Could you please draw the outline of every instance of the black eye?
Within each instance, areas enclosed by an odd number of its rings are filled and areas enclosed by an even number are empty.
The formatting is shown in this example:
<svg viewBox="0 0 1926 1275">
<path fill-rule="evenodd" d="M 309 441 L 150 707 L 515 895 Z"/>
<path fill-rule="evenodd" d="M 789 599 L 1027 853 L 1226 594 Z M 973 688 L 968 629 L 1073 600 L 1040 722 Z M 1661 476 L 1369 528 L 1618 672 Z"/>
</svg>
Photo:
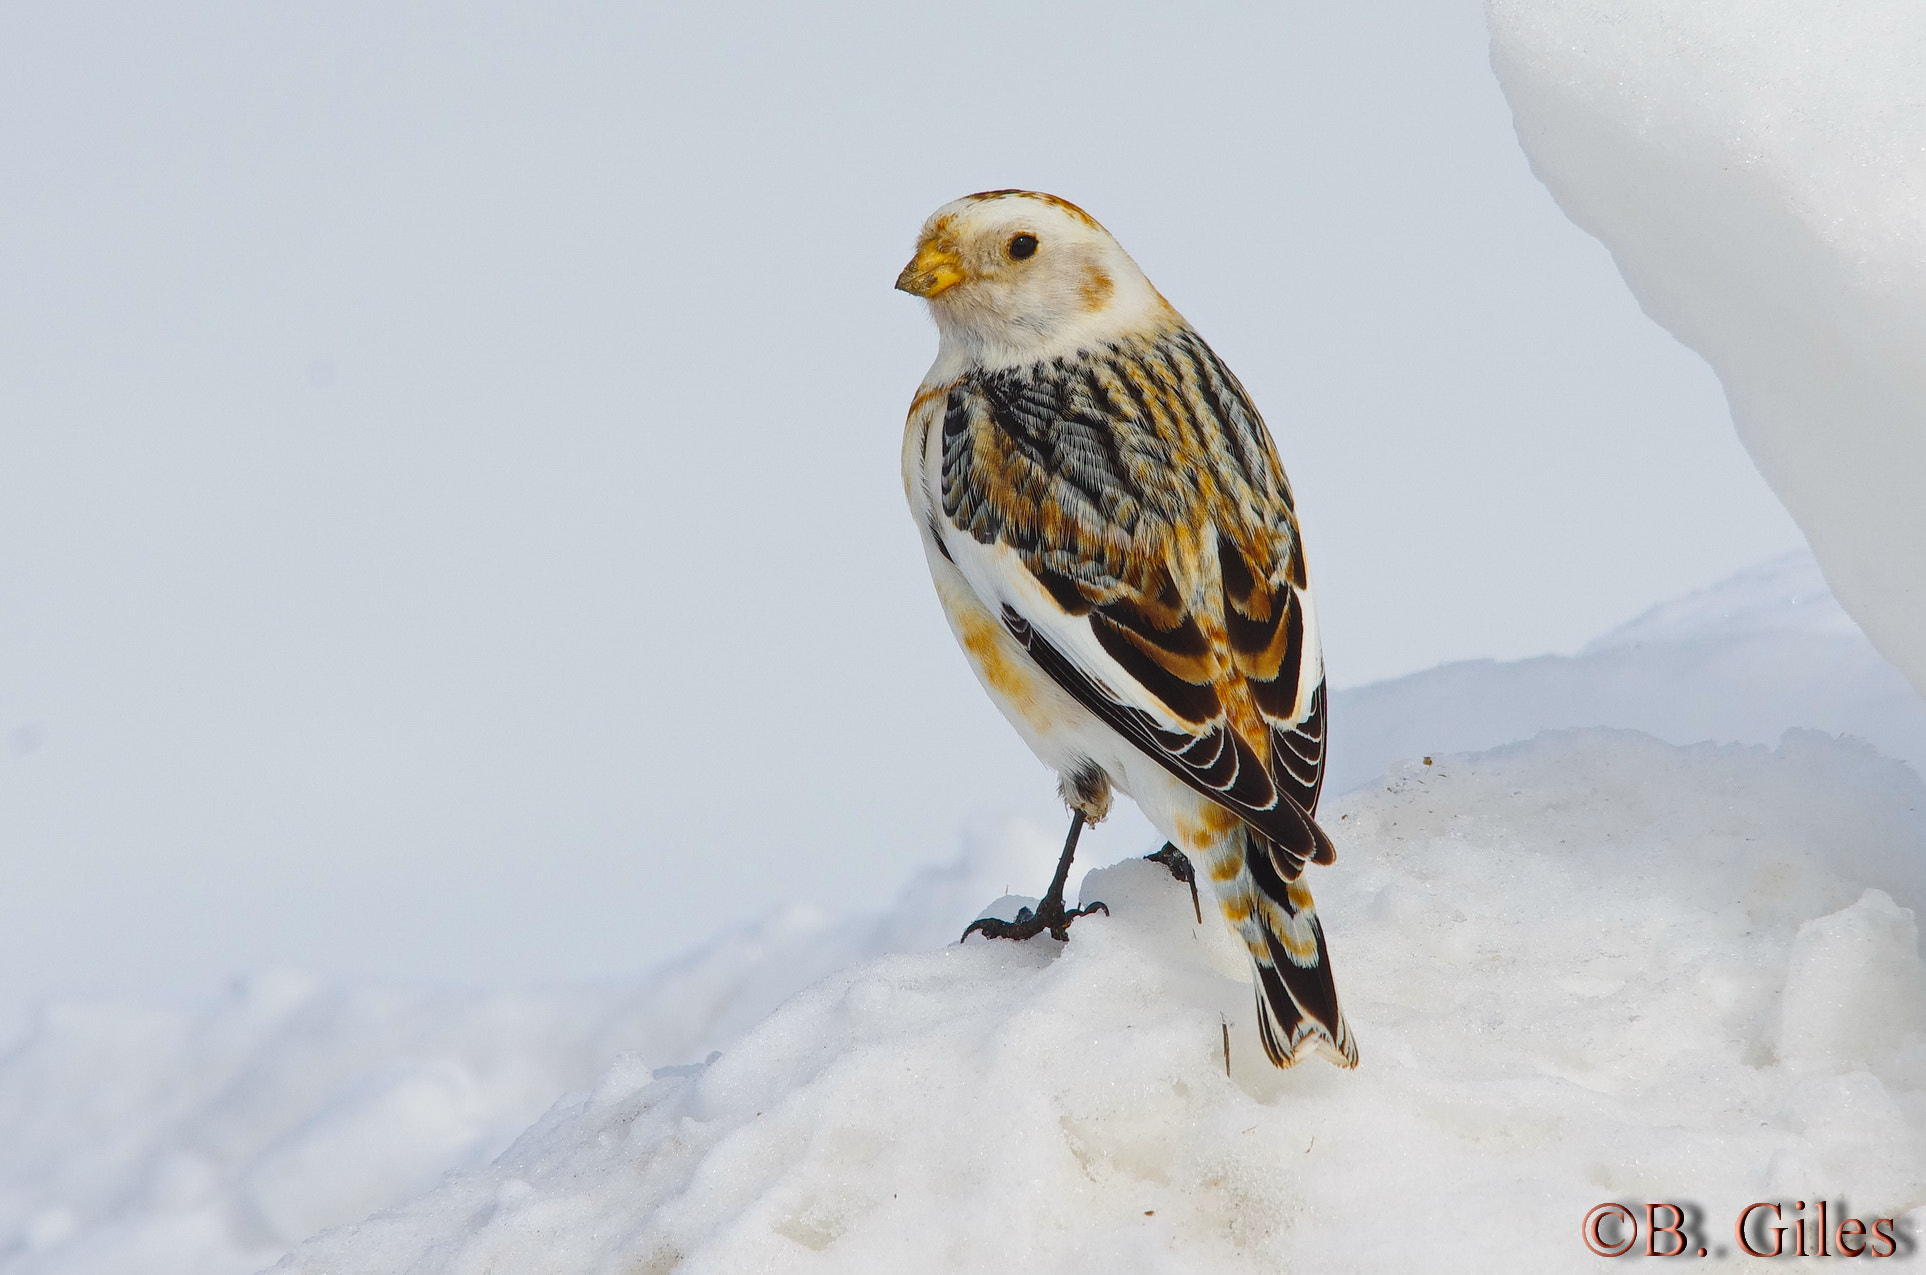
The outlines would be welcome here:
<svg viewBox="0 0 1926 1275">
<path fill-rule="evenodd" d="M 1033 235 L 1026 233 L 1021 233 L 1014 236 L 1010 241 L 1008 247 L 1008 253 L 1013 259 L 1022 260 L 1033 256 L 1039 247 L 1038 239 Z"/>
</svg>

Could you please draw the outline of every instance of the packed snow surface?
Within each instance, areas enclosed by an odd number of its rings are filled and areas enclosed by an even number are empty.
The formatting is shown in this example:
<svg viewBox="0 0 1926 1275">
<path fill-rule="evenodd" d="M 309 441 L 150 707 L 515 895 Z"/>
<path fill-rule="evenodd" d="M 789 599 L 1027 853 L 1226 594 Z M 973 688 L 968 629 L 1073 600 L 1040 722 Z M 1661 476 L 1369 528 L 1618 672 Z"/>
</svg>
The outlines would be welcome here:
<svg viewBox="0 0 1926 1275">
<path fill-rule="evenodd" d="M 1926 507 L 1917 490 L 1926 468 L 1926 69 L 1926 5 L 1910 0 L 1487 0 L 1493 60 L 1532 166 L 1573 220 L 1605 242 L 1644 309 L 1709 361 L 1724 381 L 1738 432 L 1760 469 L 1805 531 L 1842 602 L 1886 655 L 1926 689 Z"/>
</svg>

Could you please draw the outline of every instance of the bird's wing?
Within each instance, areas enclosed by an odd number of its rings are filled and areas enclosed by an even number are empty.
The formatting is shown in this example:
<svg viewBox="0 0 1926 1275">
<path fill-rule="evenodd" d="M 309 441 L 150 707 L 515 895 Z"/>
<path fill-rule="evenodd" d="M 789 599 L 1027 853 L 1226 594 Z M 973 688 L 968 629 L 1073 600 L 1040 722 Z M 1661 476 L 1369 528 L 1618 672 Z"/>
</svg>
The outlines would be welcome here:
<svg viewBox="0 0 1926 1275">
<path fill-rule="evenodd" d="M 938 543 L 982 600 L 1056 682 L 1124 737 L 1199 792 L 1241 816 L 1285 851 L 1290 876 L 1306 861 L 1331 862 L 1332 845 L 1312 819 L 1323 771 L 1324 688 L 1316 625 L 1289 489 L 1268 433 L 1237 382 L 1198 336 L 1181 327 L 1153 340 L 1132 340 L 1083 357 L 964 377 L 949 390 L 940 427 Z"/>
</svg>

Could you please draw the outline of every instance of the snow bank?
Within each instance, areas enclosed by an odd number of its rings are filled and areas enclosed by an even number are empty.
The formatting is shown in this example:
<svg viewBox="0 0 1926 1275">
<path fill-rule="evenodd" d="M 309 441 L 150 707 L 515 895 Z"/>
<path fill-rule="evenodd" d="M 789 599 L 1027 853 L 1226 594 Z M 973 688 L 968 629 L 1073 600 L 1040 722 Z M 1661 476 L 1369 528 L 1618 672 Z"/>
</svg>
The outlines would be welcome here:
<svg viewBox="0 0 1926 1275">
<path fill-rule="evenodd" d="M 1645 310 L 1708 360 L 1723 379 L 1741 438 L 1814 547 L 1841 600 L 1883 652 L 1926 689 L 1926 506 L 1917 489 L 1926 465 L 1926 78 L 1926 7 L 1913 0 L 1867 0 L 1852 5 L 1784 0 L 1487 0 L 1493 60 L 1533 167 L 1571 218 L 1606 244 Z"/>
<path fill-rule="evenodd" d="M 1017 826 L 974 840 L 958 864 L 920 874 L 902 903 L 885 916 L 837 919 L 803 907 L 724 934 L 641 983 L 479 992 L 323 987 L 291 974 L 248 978 L 213 1004 L 189 1009 L 59 1003 L 45 1009 L 0 1058 L 0 1271 L 160 1275 L 259 1271 L 316 1231 L 355 1220 L 433 1187 L 448 1170 L 486 1166 L 561 1094 L 593 1084 L 617 1058 L 692 1061 L 736 1040 L 791 994 L 839 968 L 889 950 L 929 948 L 954 939 L 985 899 L 1051 870 L 1056 837 Z"/>
<path fill-rule="evenodd" d="M 1897 669 L 1878 654 L 1830 594 L 1813 559 L 1804 553 L 1787 556 L 1658 607 L 1594 641 L 1575 655 L 1500 662 L 1484 660 L 1453 663 L 1397 679 L 1339 691 L 1333 696 L 1331 761 L 1326 790 L 1339 792 L 1376 779 L 1390 767 L 1429 754 L 1484 750 L 1547 730 L 1604 725 L 1640 730 L 1673 743 L 1718 742 L 1772 743 L 1793 726 L 1858 737 L 1926 773 L 1926 704 Z"/>
<path fill-rule="evenodd" d="M 1384 1270 L 1556 1270 L 1579 1264 L 1578 1221 L 1601 1200 L 1684 1200 L 1705 1209 L 1708 1246 L 1729 1244 L 1731 1216 L 1755 1198 L 1845 1199 L 1857 1217 L 1894 1216 L 1926 1198 L 1926 982 L 1910 910 L 1926 899 L 1926 791 L 1910 770 L 1851 743 L 1795 732 L 1778 747 L 1675 747 L 1629 732 L 1586 731 L 1412 769 L 1332 810 L 1344 857 L 1318 884 L 1347 1005 L 1365 1050 L 1356 1074 L 1316 1065 L 1277 1074 L 1258 1053 L 1243 966 L 1214 917 L 1197 926 L 1187 892 L 1155 866 L 1132 860 L 1089 874 L 1082 893 L 1109 902 L 1113 915 L 1080 921 L 1068 945 L 976 943 L 877 959 L 833 975 L 792 999 L 709 1064 L 660 1070 L 633 1056 L 554 1108 L 491 1165 L 464 1172 L 403 1207 L 314 1239 L 276 1267 L 285 1272 L 885 1271 L 1014 1269 L 1172 1271 Z"/>
</svg>

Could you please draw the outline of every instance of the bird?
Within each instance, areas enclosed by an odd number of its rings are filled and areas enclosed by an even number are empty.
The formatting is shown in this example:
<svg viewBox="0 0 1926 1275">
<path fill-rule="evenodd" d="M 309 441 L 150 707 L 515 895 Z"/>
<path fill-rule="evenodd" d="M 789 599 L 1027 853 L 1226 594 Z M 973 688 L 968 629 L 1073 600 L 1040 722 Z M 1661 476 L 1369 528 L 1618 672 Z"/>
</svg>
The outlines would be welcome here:
<svg viewBox="0 0 1926 1275">
<path fill-rule="evenodd" d="M 1325 937 L 1304 872 L 1335 860 L 1334 844 L 1315 819 L 1325 756 L 1326 708 L 1322 649 L 1291 488 L 1268 429 L 1237 378 L 1094 217 L 1057 195 L 1013 189 L 972 194 L 943 205 L 925 221 L 895 288 L 925 300 L 938 330 L 938 354 L 909 406 L 902 453 L 903 480 L 941 607 L 977 678 L 1020 736 L 1054 772 L 1072 821 L 1051 887 L 1035 909 L 975 923 L 963 937 L 1067 939 L 1071 922 L 1103 905 L 1066 910 L 1062 893 L 1081 830 L 1109 814 L 1115 791 L 1129 796 L 1168 841 L 1156 857 L 1179 875 L 1201 865 L 1224 920 L 1251 954 L 1261 1043 L 1272 1064 L 1290 1068 L 1315 1053 L 1344 1068 L 1356 1067 L 1359 1051 L 1339 1005 Z"/>
</svg>

